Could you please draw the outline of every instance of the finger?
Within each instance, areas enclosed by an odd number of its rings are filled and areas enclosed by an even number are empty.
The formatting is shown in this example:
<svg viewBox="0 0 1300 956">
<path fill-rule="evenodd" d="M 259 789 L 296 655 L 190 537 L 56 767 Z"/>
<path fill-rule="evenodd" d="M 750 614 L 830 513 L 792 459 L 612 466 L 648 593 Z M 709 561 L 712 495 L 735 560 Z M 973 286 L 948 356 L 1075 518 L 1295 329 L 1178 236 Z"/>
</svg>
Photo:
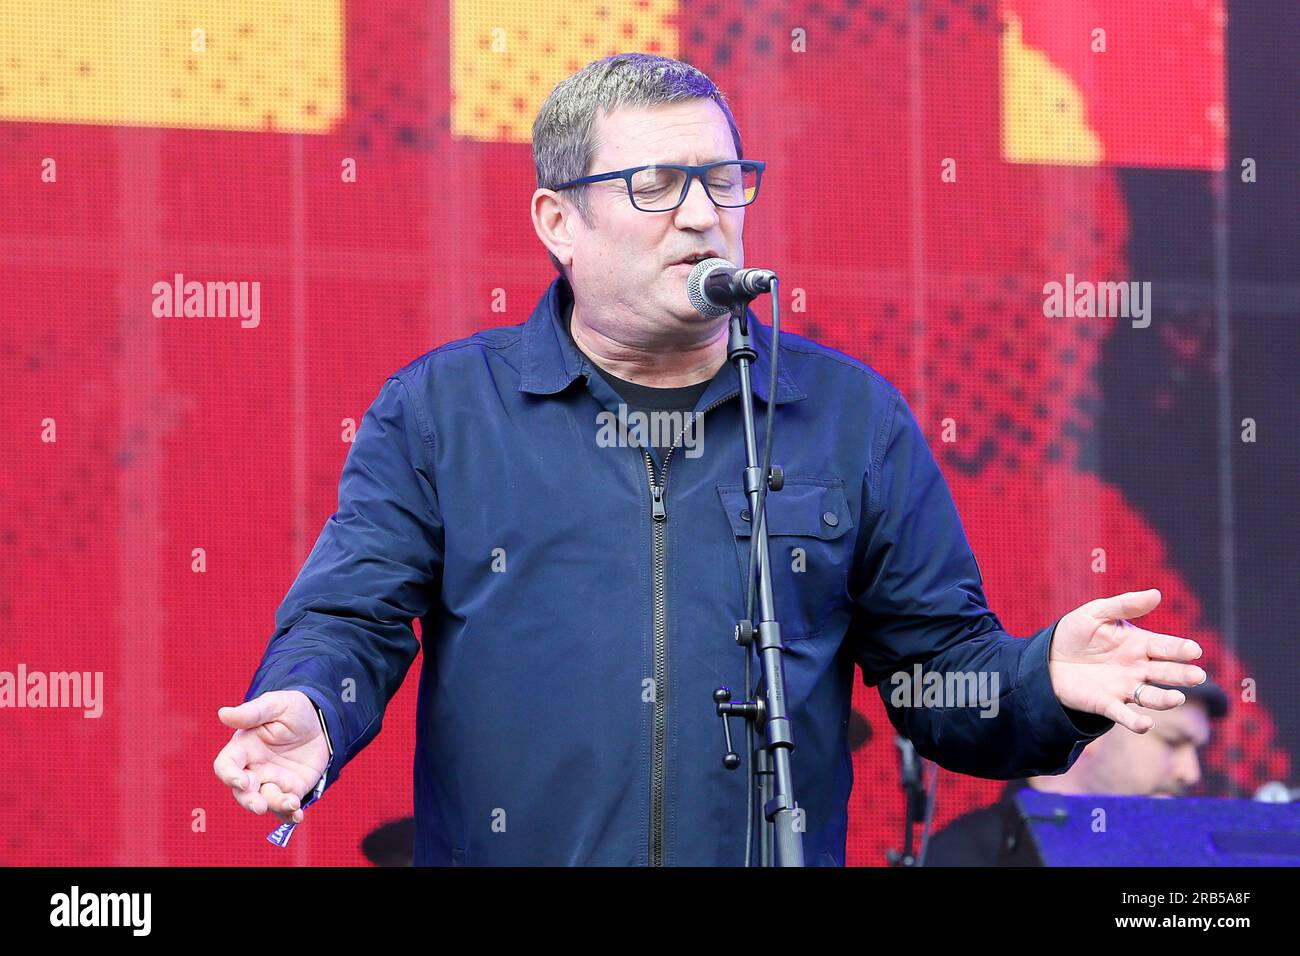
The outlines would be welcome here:
<svg viewBox="0 0 1300 956">
<path fill-rule="evenodd" d="M 1154 719 L 1148 715 L 1144 715 L 1126 705 L 1118 699 L 1114 699 L 1104 708 L 1104 716 L 1116 723 L 1135 733 L 1144 734 L 1154 726 Z"/>
<path fill-rule="evenodd" d="M 292 818 L 300 809 L 300 803 L 296 797 L 291 794 L 286 794 L 273 782 L 268 781 L 263 784 L 260 791 L 265 800 L 270 811 L 283 822 L 297 822 Z"/>
<path fill-rule="evenodd" d="M 223 707 L 218 710 L 218 718 L 228 726 L 239 729 L 251 729 L 262 725 L 278 717 L 282 709 L 279 701 L 274 692 L 268 692 L 234 707 Z"/>
<path fill-rule="evenodd" d="M 218 754 L 214 761 L 213 768 L 219 779 L 232 788 L 245 789 L 247 785 L 247 776 L 245 770 L 248 765 L 248 753 L 243 744 L 237 741 L 230 741 Z"/>
<path fill-rule="evenodd" d="M 261 781 L 256 773 L 251 772 L 247 775 L 251 786 L 245 788 L 232 788 L 232 792 L 236 801 L 245 809 L 257 815 L 265 814 L 268 808 L 266 798 L 260 793 Z"/>
<path fill-rule="evenodd" d="M 1186 697 L 1180 691 L 1156 687 L 1148 684 L 1141 687 L 1139 707 L 1147 710 L 1158 711 L 1165 711 L 1173 709 L 1185 702 Z"/>
<path fill-rule="evenodd" d="M 257 762 L 250 764 L 250 769 L 255 772 L 263 783 L 271 782 L 286 794 L 295 793 L 300 787 L 297 781 L 291 773 L 283 768 L 271 763 Z"/>
<path fill-rule="evenodd" d="M 1177 661 L 1190 661 L 1198 659 L 1202 654 L 1202 649 L 1197 642 L 1172 635 L 1154 632 L 1147 632 L 1147 653 L 1149 657 L 1156 660 Z M 1201 683 L 1203 679 L 1192 683 Z"/>
<path fill-rule="evenodd" d="M 1143 680 L 1154 683 L 1170 684 L 1180 686 L 1196 686 L 1205 682 L 1207 673 L 1199 666 L 1168 661 L 1152 660 L 1145 665 Z"/>
<path fill-rule="evenodd" d="M 1151 611 L 1160 603 L 1162 593 L 1157 589 L 1149 589 L 1144 591 L 1129 592 L 1091 602 L 1090 612 L 1098 620 L 1116 621 L 1140 617 Z"/>
</svg>

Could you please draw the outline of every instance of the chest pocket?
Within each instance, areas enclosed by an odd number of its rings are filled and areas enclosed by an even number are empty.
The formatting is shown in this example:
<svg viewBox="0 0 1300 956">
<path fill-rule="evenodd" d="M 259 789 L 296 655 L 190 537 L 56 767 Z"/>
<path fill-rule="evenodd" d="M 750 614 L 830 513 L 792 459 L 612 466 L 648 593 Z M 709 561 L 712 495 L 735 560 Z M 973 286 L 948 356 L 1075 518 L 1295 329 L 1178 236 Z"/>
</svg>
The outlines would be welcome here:
<svg viewBox="0 0 1300 956">
<path fill-rule="evenodd" d="M 850 533 L 854 525 L 841 478 L 787 475 L 783 489 L 766 495 L 769 549 L 774 603 L 783 641 L 806 639 L 819 633 L 827 618 L 840 604 L 847 601 L 847 587 L 854 537 Z M 720 500 L 734 533 L 738 563 L 739 605 L 743 614 L 745 574 L 748 565 L 753 523 L 748 502 L 739 483 L 717 485 Z M 756 593 L 754 617 L 756 625 L 759 615 Z"/>
</svg>

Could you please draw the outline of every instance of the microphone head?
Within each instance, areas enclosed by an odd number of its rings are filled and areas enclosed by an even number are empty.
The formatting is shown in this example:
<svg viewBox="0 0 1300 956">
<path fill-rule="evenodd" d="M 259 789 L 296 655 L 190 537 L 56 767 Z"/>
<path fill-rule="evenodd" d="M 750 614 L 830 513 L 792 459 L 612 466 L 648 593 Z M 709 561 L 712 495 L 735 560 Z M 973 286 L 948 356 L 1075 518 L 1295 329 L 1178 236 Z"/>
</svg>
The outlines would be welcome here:
<svg viewBox="0 0 1300 956">
<path fill-rule="evenodd" d="M 715 303 L 708 298 L 705 289 L 705 282 L 709 275 L 719 270 L 737 270 L 735 264 L 723 258 L 716 257 L 703 260 L 695 265 L 689 275 L 687 282 L 687 292 L 693 307 L 704 316 L 722 316 L 730 311 L 728 306 Z"/>
<path fill-rule="evenodd" d="M 1293 795 L 1287 785 L 1279 781 L 1271 781 L 1259 787 L 1253 796 L 1253 801 L 1268 803 L 1290 803 Z"/>
</svg>

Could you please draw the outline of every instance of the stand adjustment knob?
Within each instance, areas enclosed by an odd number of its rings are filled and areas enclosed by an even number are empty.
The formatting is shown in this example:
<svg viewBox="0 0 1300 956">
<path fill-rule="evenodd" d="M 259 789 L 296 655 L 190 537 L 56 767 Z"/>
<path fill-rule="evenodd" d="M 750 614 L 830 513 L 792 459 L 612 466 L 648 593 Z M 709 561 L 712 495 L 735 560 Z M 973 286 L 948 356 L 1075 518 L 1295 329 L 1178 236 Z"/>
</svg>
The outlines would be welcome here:
<svg viewBox="0 0 1300 956">
<path fill-rule="evenodd" d="M 764 721 L 765 709 L 761 699 L 754 701 L 731 702 L 731 693 L 729 687 L 723 686 L 716 689 L 713 695 L 717 714 L 722 719 L 726 752 L 723 759 L 723 766 L 730 771 L 740 767 L 740 758 L 733 748 L 728 717 L 735 716 L 754 722 L 756 729 L 761 729 Z"/>
<path fill-rule="evenodd" d="M 738 644 L 743 647 L 748 647 L 753 641 L 755 630 L 752 621 L 746 619 L 737 623 L 735 630 L 735 639 Z"/>
</svg>

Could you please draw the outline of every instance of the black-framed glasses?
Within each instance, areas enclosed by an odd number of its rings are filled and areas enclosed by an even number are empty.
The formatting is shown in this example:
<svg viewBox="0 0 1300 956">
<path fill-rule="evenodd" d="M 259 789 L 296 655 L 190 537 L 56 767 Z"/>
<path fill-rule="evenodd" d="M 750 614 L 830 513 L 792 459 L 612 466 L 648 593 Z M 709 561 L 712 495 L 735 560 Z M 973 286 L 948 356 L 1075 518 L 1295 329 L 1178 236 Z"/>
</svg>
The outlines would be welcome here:
<svg viewBox="0 0 1300 956">
<path fill-rule="evenodd" d="M 641 166 L 583 177 L 552 187 L 556 190 L 615 179 L 624 179 L 631 204 L 639 210 L 649 212 L 672 211 L 684 201 L 693 179 L 699 179 L 711 201 L 720 208 L 736 208 L 748 205 L 756 200 L 765 162 L 753 160 L 724 160 L 701 165 L 661 164 Z"/>
</svg>

